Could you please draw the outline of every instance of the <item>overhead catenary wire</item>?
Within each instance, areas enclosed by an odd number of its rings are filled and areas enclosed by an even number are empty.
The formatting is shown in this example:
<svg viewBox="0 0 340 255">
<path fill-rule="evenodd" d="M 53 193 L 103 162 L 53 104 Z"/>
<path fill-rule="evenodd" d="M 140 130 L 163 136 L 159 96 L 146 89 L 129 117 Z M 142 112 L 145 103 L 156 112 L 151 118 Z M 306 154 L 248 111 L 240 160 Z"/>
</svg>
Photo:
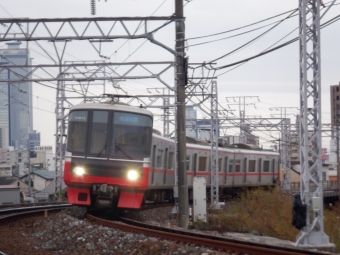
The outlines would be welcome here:
<svg viewBox="0 0 340 255">
<path fill-rule="evenodd" d="M 221 32 L 208 35 L 193 37 L 185 39 L 188 40 L 193 40 L 205 38 L 215 36 L 232 32 L 245 28 L 256 25 L 261 23 L 275 18 L 284 15 L 288 13 L 295 12 L 299 9 L 296 8 L 282 13 L 256 22 L 243 26 L 229 30 Z"/>
<path fill-rule="evenodd" d="M 262 56 L 267 54 L 284 47 L 293 43 L 299 40 L 299 37 L 296 37 L 278 46 L 271 49 L 266 50 L 258 54 L 236 62 L 218 67 L 211 67 L 211 69 L 216 70 L 218 70 L 226 68 L 240 64 Z M 340 19 L 340 15 L 337 15 L 337 16 L 331 19 L 324 23 L 320 26 L 320 29 L 324 28 L 336 22 Z M 212 62 L 216 60 L 212 60 L 211 62 Z"/>
</svg>

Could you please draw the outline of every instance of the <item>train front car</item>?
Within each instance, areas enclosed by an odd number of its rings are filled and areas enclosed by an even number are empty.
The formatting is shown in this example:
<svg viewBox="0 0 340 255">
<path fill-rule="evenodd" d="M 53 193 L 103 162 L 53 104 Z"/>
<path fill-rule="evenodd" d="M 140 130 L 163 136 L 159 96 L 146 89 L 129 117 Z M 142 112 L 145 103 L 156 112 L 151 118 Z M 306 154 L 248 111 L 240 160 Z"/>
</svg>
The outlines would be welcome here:
<svg viewBox="0 0 340 255">
<path fill-rule="evenodd" d="M 64 180 L 67 186 L 67 194 L 69 203 L 77 205 L 94 206 L 100 201 L 105 201 L 119 208 L 140 208 L 143 198 L 144 192 L 148 186 L 150 153 L 151 148 L 153 116 L 151 112 L 144 109 L 117 103 L 109 103 L 105 104 L 86 104 L 75 106 L 70 109 L 67 142 L 67 150 L 65 155 Z"/>
</svg>

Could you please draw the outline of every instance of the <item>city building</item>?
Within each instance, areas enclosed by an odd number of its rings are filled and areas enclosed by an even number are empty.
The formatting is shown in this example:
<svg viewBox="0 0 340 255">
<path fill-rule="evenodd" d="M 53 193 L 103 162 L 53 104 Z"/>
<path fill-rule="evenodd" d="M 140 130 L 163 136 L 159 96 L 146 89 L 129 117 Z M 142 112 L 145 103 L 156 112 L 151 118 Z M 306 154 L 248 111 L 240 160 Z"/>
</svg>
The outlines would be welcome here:
<svg viewBox="0 0 340 255">
<path fill-rule="evenodd" d="M 186 121 L 186 136 L 191 137 L 198 138 L 197 123 L 197 112 L 193 106 L 187 106 L 185 107 Z"/>
<path fill-rule="evenodd" d="M 30 133 L 29 134 L 29 149 L 30 151 L 34 151 L 34 149 L 36 146 L 40 146 L 40 131 L 39 133 L 34 130 Z"/>
<path fill-rule="evenodd" d="M 50 183 L 54 181 L 55 176 L 55 172 L 53 172 L 45 170 L 34 170 L 29 174 L 27 174 L 21 177 L 20 176 L 20 180 L 27 184 L 31 181 L 32 193 L 33 193 L 32 197 L 34 197 L 35 192 L 40 191 L 46 188 Z"/>
<path fill-rule="evenodd" d="M 332 85 L 330 86 L 330 90 L 331 114 L 331 123 L 332 129 L 333 131 L 335 127 L 340 125 L 340 82 L 339 85 Z"/>
<path fill-rule="evenodd" d="M 9 147 L 9 132 L 8 127 L 6 127 L 2 126 L 1 128 L 0 126 L 0 148 L 5 148 Z"/>
<path fill-rule="evenodd" d="M 49 171 L 55 171 L 55 167 L 54 156 L 52 149 L 52 146 L 35 146 L 34 149 L 33 157 L 31 157 L 30 161 L 32 168 L 32 170 L 38 170 L 45 169 Z"/>
<path fill-rule="evenodd" d="M 27 76 L 30 70 L 31 69 L 19 67 L 17 68 L 11 68 L 11 72 L 5 69 L 0 72 L 0 88 L 3 93 L 0 94 L 0 130 L 1 128 L 0 137 L 2 149 L 8 146 L 14 146 L 15 149 L 27 149 L 28 145 L 29 133 L 31 133 L 33 129 L 32 98 L 32 87 L 31 82 L 25 82 L 21 83 L 15 82 L 12 83 L 8 82 L 1 82 L 1 80 L 16 80 L 21 78 Z M 29 49 L 25 48 L 20 48 L 21 42 L 7 42 L 8 49 L 0 49 L 0 66 L 9 65 L 30 65 Z M 8 144 L 4 140 L 8 140 Z"/>
</svg>

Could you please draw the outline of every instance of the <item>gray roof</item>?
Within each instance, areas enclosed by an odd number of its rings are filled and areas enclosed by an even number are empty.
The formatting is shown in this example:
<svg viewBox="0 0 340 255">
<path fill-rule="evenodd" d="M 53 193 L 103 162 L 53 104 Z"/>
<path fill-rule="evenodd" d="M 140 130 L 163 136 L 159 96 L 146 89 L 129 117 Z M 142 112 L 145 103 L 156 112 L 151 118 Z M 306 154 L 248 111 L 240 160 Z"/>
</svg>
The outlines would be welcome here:
<svg viewBox="0 0 340 255">
<path fill-rule="evenodd" d="M 50 181 L 52 182 L 42 190 L 37 192 L 38 193 L 46 193 L 51 194 L 55 193 L 55 180 L 52 180 L 54 181 Z M 63 180 L 61 180 L 62 190 L 63 190 L 67 187 Z"/>
<path fill-rule="evenodd" d="M 13 183 L 15 181 L 19 179 L 16 177 L 12 177 L 8 176 L 6 177 L 0 177 L 0 185 L 9 185 Z"/>
<path fill-rule="evenodd" d="M 55 171 L 41 170 L 33 170 L 32 173 L 37 175 L 47 180 L 51 180 L 55 178 Z M 27 174 L 21 177 L 22 178 L 26 177 L 29 175 Z"/>
</svg>

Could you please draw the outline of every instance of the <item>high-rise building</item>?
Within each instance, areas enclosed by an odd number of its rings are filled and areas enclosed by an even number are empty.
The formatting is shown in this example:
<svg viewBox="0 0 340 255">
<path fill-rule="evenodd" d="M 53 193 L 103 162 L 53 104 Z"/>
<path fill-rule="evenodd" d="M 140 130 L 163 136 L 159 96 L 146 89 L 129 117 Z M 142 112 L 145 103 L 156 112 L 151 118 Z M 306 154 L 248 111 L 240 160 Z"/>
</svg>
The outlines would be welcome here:
<svg viewBox="0 0 340 255">
<path fill-rule="evenodd" d="M 334 130 L 334 126 L 335 127 L 340 125 L 340 82 L 339 85 L 331 85 L 330 88 L 330 92 L 331 110 L 331 122 L 332 130 Z"/>
<path fill-rule="evenodd" d="M 186 121 L 186 136 L 197 138 L 197 113 L 194 107 L 192 106 L 187 106 L 185 107 Z"/>
<path fill-rule="evenodd" d="M 29 149 L 30 151 L 34 151 L 35 146 L 40 146 L 40 133 L 35 130 L 34 130 L 30 133 L 29 134 Z"/>
<path fill-rule="evenodd" d="M 3 69 L 5 70 L 0 71 L 0 117 L 1 139 L 8 139 L 8 145 L 12 146 L 16 149 L 27 149 L 29 141 L 29 133 L 31 133 L 33 129 L 32 97 L 32 87 L 31 82 L 4 82 L 4 80 L 18 80 L 28 75 L 30 68 L 20 67 L 16 68 L 11 68 L 10 71 Z M 29 49 L 20 47 L 21 43 L 19 42 L 7 42 L 8 49 L 0 49 L 0 66 L 9 65 L 30 65 Z M 3 140 L 1 144 L 5 144 Z"/>
</svg>

